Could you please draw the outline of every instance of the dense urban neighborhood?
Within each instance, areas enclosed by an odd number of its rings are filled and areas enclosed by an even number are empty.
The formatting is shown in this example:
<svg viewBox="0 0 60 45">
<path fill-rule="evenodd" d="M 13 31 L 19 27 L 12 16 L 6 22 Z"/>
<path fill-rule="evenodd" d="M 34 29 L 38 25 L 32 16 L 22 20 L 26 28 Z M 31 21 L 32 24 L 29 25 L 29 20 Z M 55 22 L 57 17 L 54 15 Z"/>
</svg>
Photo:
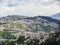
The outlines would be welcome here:
<svg viewBox="0 0 60 45">
<path fill-rule="evenodd" d="M 50 17 L 42 16 L 29 17 L 25 16 L 12 15 L 11 17 L 10 15 L 5 17 L 0 17 L 0 45 L 60 45 L 60 20 L 57 20 Z"/>
</svg>

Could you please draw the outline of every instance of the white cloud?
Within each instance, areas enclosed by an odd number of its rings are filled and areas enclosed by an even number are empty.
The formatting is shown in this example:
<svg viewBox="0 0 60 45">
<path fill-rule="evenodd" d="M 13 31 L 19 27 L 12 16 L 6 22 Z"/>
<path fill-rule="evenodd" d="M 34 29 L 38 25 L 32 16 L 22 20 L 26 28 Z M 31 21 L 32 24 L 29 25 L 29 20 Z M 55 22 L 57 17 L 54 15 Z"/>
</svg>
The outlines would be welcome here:
<svg viewBox="0 0 60 45">
<path fill-rule="evenodd" d="M 50 15 L 60 12 L 60 4 L 59 6 L 60 2 L 59 4 L 60 0 L 3 0 L 1 1 L 0 2 L 0 14 L 1 16 L 6 15 L 11 15 L 9 14 L 13 15 L 11 14 L 16 15 L 23 15 L 26 16 L 24 15 L 29 16 L 44 15 Z"/>
</svg>

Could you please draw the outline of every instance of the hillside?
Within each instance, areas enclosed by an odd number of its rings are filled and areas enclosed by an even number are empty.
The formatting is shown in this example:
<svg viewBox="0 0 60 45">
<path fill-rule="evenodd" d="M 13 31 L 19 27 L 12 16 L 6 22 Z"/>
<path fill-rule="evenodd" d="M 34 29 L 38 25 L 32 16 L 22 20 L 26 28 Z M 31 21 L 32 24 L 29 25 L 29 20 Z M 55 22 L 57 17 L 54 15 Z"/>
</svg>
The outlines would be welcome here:
<svg viewBox="0 0 60 45">
<path fill-rule="evenodd" d="M 59 39 L 58 41 L 60 40 L 59 35 L 60 35 L 60 32 L 59 31 L 60 31 L 60 20 L 53 19 L 51 17 L 46 17 L 46 16 L 35 16 L 36 17 L 18 16 L 18 15 L 14 15 L 14 16 L 13 15 L 9 15 L 10 16 L 2 17 L 0 18 L 0 45 L 19 45 L 20 44 L 20 45 L 25 45 L 26 44 L 26 45 L 44 45 L 45 44 L 53 43 L 54 44 L 54 42 L 57 42 L 57 44 L 60 44 L 56 41 L 57 39 Z M 55 34 L 56 34 L 56 36 L 58 36 L 58 37 L 55 37 Z M 52 40 L 53 42 L 50 42 Z M 58 33 L 59 35 L 57 35 Z M 48 42 L 46 40 L 48 40 Z M 51 39 L 51 40 L 48 39 Z M 56 32 L 58 32 L 56 33 Z M 54 36 L 54 38 L 53 37 Z M 55 39 L 56 39 L 56 40 Z M 13 43 L 12 43 L 13 42 Z"/>
<path fill-rule="evenodd" d="M 56 30 L 60 30 L 59 26 L 60 28 L 60 20 L 52 19 L 51 17 L 41 16 L 29 17 L 22 16 L 14 15 L 15 16 L 11 16 L 1 17 L 0 20 L 0 26 L 5 28 L 6 30 L 6 28 L 9 29 L 14 30 L 12 29 L 16 30 L 14 29 L 18 30 L 17 29 L 21 31 L 21 30 L 28 31 L 34 31 L 32 32 L 41 31 L 45 31 Z"/>
</svg>

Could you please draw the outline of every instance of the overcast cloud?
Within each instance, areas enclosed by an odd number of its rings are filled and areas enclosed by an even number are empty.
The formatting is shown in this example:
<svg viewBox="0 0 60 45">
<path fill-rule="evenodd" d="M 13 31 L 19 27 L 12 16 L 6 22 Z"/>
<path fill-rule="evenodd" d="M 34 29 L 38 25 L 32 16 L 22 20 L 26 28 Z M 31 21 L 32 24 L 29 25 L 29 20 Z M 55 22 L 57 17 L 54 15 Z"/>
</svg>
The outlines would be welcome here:
<svg viewBox="0 0 60 45">
<path fill-rule="evenodd" d="M 45 16 L 49 16 L 54 14 L 60 12 L 60 0 L 0 0 L 0 14 L 1 16 L 12 15 L 18 15 L 31 16 L 35 16 L 40 15 Z"/>
</svg>

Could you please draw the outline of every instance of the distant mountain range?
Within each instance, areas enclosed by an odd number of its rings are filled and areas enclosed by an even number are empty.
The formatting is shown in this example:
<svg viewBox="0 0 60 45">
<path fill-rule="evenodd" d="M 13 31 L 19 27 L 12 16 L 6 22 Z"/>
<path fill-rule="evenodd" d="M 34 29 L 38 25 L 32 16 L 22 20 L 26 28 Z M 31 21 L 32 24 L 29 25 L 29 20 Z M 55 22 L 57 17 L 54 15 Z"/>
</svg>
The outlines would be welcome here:
<svg viewBox="0 0 60 45">
<path fill-rule="evenodd" d="M 51 16 L 51 17 L 55 19 L 60 20 L 60 13 L 58 13 Z"/>
</svg>

